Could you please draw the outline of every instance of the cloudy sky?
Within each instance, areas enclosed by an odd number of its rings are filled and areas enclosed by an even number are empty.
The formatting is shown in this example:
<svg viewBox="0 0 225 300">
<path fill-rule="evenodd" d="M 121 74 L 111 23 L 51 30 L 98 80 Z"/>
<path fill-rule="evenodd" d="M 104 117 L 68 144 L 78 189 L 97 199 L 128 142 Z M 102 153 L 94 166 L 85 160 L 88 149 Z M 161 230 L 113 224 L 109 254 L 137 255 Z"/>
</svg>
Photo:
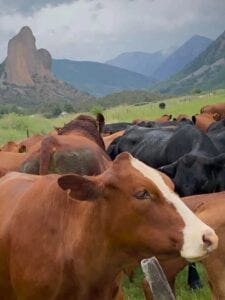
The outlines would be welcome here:
<svg viewBox="0 0 225 300">
<path fill-rule="evenodd" d="M 16 34 L 22 26 L 26 25 L 30 26 L 36 38 L 37 47 L 48 49 L 54 58 L 65 58 L 77 60 L 93 60 L 103 62 L 123 52 L 130 51 L 138 51 L 153 52 L 162 49 L 167 49 L 174 46 L 179 46 L 192 36 L 198 34 L 214 39 L 225 30 L 225 0 L 63 0 L 0 0 L 0 60 L 2 61 L 6 56 L 8 40 Z"/>
</svg>

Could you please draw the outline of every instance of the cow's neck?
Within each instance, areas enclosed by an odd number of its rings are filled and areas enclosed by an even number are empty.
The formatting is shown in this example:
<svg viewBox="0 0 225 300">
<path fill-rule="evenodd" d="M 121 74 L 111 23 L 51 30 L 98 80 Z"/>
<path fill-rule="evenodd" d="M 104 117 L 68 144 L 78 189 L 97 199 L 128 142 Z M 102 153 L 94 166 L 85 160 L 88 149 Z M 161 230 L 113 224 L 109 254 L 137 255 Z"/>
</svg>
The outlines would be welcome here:
<svg viewBox="0 0 225 300">
<path fill-rule="evenodd" d="M 101 213 L 100 214 L 98 208 L 88 202 L 74 205 L 71 209 L 76 210 L 76 214 L 71 215 L 79 215 L 79 221 L 71 217 L 68 224 L 70 233 L 67 237 L 68 240 L 73 241 L 72 243 L 65 243 L 72 246 L 66 249 L 65 273 L 73 273 L 75 292 L 79 291 L 75 299 L 110 299 L 117 289 L 117 285 L 116 282 L 118 275 L 128 261 L 128 256 L 121 253 L 118 248 L 113 248 L 110 242 L 105 235 L 104 226 L 102 222 Z M 74 228 L 77 228 L 76 233 L 72 233 Z"/>
</svg>

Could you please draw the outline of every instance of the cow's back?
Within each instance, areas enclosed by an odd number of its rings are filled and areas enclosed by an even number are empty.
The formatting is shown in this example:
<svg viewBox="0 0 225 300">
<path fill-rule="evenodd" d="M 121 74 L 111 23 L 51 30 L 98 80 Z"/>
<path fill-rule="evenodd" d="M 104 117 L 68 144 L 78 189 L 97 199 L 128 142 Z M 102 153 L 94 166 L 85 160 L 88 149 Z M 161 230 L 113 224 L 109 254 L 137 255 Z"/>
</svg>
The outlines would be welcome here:
<svg viewBox="0 0 225 300">
<path fill-rule="evenodd" d="M 7 225 L 6 223 L 11 217 L 13 213 L 16 209 L 18 205 L 20 197 L 21 196 L 30 188 L 37 179 L 37 177 L 35 176 L 29 176 L 26 174 L 20 174 L 19 178 L 17 172 L 16 172 L 11 172 L 1 178 L 0 181 L 0 234 L 1 236 L 3 228 Z M 5 226 L 4 225 L 5 222 Z"/>
<path fill-rule="evenodd" d="M 44 177 L 13 172 L 3 177 L 0 181 L 0 283 L 0 290 L 1 300 L 28 299 L 33 294 L 33 299 L 50 299 L 54 293 L 55 286 L 60 280 L 60 276 L 62 269 L 60 262 L 57 260 L 59 256 L 61 236 L 61 229 L 60 219 L 63 209 L 55 197 L 54 191 L 55 187 L 53 178 L 58 175 L 50 175 Z M 13 290 L 16 294 L 17 298 L 13 296 Z M 35 282 L 35 289 L 32 283 Z"/>
</svg>

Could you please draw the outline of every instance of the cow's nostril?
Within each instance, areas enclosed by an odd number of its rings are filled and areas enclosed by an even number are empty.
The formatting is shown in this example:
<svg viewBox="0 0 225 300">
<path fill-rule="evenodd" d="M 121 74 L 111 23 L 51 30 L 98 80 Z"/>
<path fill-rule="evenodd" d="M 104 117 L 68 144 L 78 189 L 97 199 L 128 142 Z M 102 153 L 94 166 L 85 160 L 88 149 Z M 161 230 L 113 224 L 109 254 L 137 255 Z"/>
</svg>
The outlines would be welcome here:
<svg viewBox="0 0 225 300">
<path fill-rule="evenodd" d="M 203 234 L 202 239 L 204 243 L 204 245 L 206 249 L 210 248 L 211 245 L 212 247 L 213 241 L 211 238 L 211 233 L 210 235 L 208 234 Z"/>
<path fill-rule="evenodd" d="M 214 231 L 212 230 L 207 230 L 202 236 L 203 245 L 204 249 L 208 252 L 210 252 L 216 249 L 218 245 L 218 238 Z"/>
</svg>

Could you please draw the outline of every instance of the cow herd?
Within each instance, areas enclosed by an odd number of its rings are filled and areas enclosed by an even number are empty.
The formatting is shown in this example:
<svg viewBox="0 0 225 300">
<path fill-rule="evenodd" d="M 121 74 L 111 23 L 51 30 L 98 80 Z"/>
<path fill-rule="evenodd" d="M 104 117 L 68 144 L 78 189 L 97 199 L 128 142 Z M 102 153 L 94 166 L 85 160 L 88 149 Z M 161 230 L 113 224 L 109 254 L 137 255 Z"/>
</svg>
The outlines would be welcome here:
<svg viewBox="0 0 225 300">
<path fill-rule="evenodd" d="M 203 259 L 215 299 L 225 299 L 225 292 L 223 282 L 225 270 L 224 250 L 225 242 L 224 228 L 225 224 L 225 151 L 225 105 L 215 105 L 202 108 L 201 113 L 191 117 L 181 115 L 171 121 L 171 116 L 165 115 L 155 121 L 143 120 L 136 120 L 132 123 L 104 124 L 104 117 L 99 113 L 95 119 L 86 115 L 82 115 L 45 136 L 36 135 L 19 142 L 10 141 L 1 147 L 0 160 L 0 300 L 44 300 L 51 299 L 55 300 L 124 299 L 121 285 L 123 272 L 128 268 L 137 266 L 141 259 L 155 255 L 159 260 L 173 289 L 176 274 L 188 263 Z M 144 284 L 145 299 L 152 299 L 151 292 Z"/>
</svg>

